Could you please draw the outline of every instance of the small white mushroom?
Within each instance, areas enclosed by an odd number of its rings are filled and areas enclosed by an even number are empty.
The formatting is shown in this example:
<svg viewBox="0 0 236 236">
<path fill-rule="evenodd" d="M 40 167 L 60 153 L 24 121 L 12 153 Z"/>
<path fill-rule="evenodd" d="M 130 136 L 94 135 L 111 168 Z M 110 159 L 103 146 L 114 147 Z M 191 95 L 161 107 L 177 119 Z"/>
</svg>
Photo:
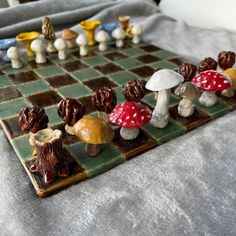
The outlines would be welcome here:
<svg viewBox="0 0 236 236">
<path fill-rule="evenodd" d="M 17 69 L 21 68 L 22 66 L 22 61 L 20 60 L 20 56 L 19 49 L 16 47 L 10 47 L 7 51 L 7 56 L 11 61 L 12 68 Z"/>
<path fill-rule="evenodd" d="M 143 27 L 139 24 L 135 24 L 137 25 L 134 25 L 131 31 L 131 32 L 133 36 L 132 42 L 135 44 L 139 44 L 141 40 L 141 36 L 143 32 Z"/>
<path fill-rule="evenodd" d="M 121 28 L 119 27 L 115 29 L 112 33 L 112 37 L 116 39 L 116 46 L 119 47 L 123 47 L 124 45 L 124 40 L 126 36 L 126 34 L 124 30 Z"/>
<path fill-rule="evenodd" d="M 77 37 L 76 42 L 80 48 L 80 55 L 82 56 L 86 56 L 88 53 L 88 40 L 86 36 L 82 34 L 81 34 Z"/>
<path fill-rule="evenodd" d="M 36 39 L 34 40 L 33 40 L 30 46 L 32 51 L 36 54 L 36 60 L 35 58 L 36 63 L 41 64 L 46 63 L 47 61 L 45 54 L 45 51 L 43 41 L 40 39 Z"/>
<path fill-rule="evenodd" d="M 110 41 L 110 36 L 104 31 L 103 30 L 99 31 L 95 36 L 95 39 L 99 44 L 98 48 L 100 52 L 101 51 L 106 51 L 108 46 L 108 42 Z"/>
<path fill-rule="evenodd" d="M 65 60 L 67 56 L 67 52 L 66 50 L 67 46 L 65 41 L 61 38 L 59 38 L 55 40 L 54 45 L 58 52 L 58 56 L 59 60 Z"/>
</svg>

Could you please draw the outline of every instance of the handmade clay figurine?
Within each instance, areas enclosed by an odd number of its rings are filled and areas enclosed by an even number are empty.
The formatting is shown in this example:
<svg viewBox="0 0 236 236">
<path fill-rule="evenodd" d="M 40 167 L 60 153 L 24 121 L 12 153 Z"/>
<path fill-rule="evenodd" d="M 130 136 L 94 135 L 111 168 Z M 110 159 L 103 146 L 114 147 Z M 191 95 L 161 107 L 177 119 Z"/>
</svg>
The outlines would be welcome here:
<svg viewBox="0 0 236 236">
<path fill-rule="evenodd" d="M 59 38 L 55 40 L 54 45 L 58 52 L 58 59 L 61 60 L 65 60 L 67 57 L 67 49 L 66 51 L 67 47 L 66 42 L 61 38 Z"/>
<path fill-rule="evenodd" d="M 107 32 L 111 39 L 112 35 L 112 31 L 116 29 L 117 27 L 117 23 L 115 22 L 110 22 L 112 23 L 108 23 L 100 25 L 98 29 L 101 30 L 103 30 Z"/>
<path fill-rule="evenodd" d="M 141 40 L 141 36 L 143 33 L 143 27 L 139 24 L 137 24 L 133 26 L 131 30 L 131 33 L 133 36 L 132 42 L 135 44 L 139 44 Z"/>
<path fill-rule="evenodd" d="M 64 152 L 62 144 L 62 132 L 59 130 L 54 130 L 49 128 L 38 131 L 37 133 L 31 135 L 30 139 L 37 152 L 37 156 L 36 160 L 32 163 L 30 167 L 30 171 L 34 173 L 40 173 L 43 178 L 44 184 L 51 183 L 59 177 L 65 177 L 69 175 L 69 172 L 67 160 L 65 158 Z"/>
<path fill-rule="evenodd" d="M 30 46 L 32 51 L 36 54 L 36 58 L 35 59 L 36 63 L 41 64 L 43 64 L 47 62 L 47 59 L 45 55 L 45 51 L 43 41 L 40 39 L 37 39 L 33 40 Z"/>
<path fill-rule="evenodd" d="M 114 135 L 114 132 L 110 125 L 102 119 L 97 117 L 84 117 L 81 119 L 73 125 L 72 129 L 74 133 L 74 135 L 80 139 L 81 141 L 86 142 L 85 151 L 87 155 L 91 156 L 95 156 L 101 152 L 100 144 L 103 144 L 110 143 Z"/>
<path fill-rule="evenodd" d="M 21 33 L 16 36 L 16 40 L 19 41 L 23 42 L 25 46 L 26 50 L 27 56 L 32 57 L 36 56 L 35 55 L 33 51 L 32 51 L 30 47 L 31 43 L 33 40 L 38 38 L 40 34 L 39 33 L 39 32 L 34 31 L 32 32 L 25 32 Z"/>
<path fill-rule="evenodd" d="M 86 56 L 88 53 L 88 40 L 86 36 L 82 34 L 81 34 L 77 37 L 76 42 L 79 46 L 80 50 L 80 56 Z"/>
<path fill-rule="evenodd" d="M 234 52 L 230 51 L 223 51 L 219 53 L 218 57 L 218 61 L 219 67 L 223 70 L 225 70 L 229 68 L 232 68 L 235 63 L 236 56 Z"/>
<path fill-rule="evenodd" d="M 119 28 L 121 27 L 117 28 L 112 32 L 112 36 L 115 40 L 116 38 L 116 47 L 120 48 L 124 46 L 124 40 L 126 36 L 126 35 L 125 31 L 121 28 Z"/>
<path fill-rule="evenodd" d="M 61 38 L 64 39 L 66 41 L 68 49 L 69 48 L 73 48 L 77 47 L 76 40 L 76 39 L 78 35 L 77 33 L 69 29 L 65 29 L 62 31 Z"/>
<path fill-rule="evenodd" d="M 232 84 L 231 87 L 222 91 L 221 94 L 226 97 L 234 97 L 236 88 L 236 69 L 234 68 L 229 68 L 224 71 L 224 75 L 230 80 Z"/>
<path fill-rule="evenodd" d="M 185 81 L 191 81 L 193 77 L 196 73 L 197 71 L 197 67 L 195 65 L 188 63 L 184 63 L 182 64 L 178 67 L 177 72 L 183 76 Z"/>
<path fill-rule="evenodd" d="M 95 40 L 99 43 L 98 49 L 100 50 L 98 51 L 106 51 L 108 47 L 108 43 L 110 40 L 110 36 L 105 31 L 101 30 L 102 31 L 98 31 L 95 36 Z"/>
<path fill-rule="evenodd" d="M 71 132 L 72 127 L 77 121 L 83 117 L 85 113 L 85 109 L 84 105 L 77 100 L 70 98 L 65 98 L 67 99 L 63 99 L 58 103 L 57 107 L 58 115 L 62 118 L 66 124 L 65 127 L 66 132 L 70 134 L 73 134 L 72 130 Z"/>
<path fill-rule="evenodd" d="M 145 93 L 145 85 L 142 81 L 138 80 L 130 80 L 130 81 L 126 83 L 123 87 L 123 93 L 125 97 L 128 101 L 140 102 L 143 97 L 144 97 Z"/>
<path fill-rule="evenodd" d="M 16 44 L 16 39 L 12 38 L 8 38 L 10 39 L 0 39 L 0 50 L 1 54 L 0 58 L 3 62 L 7 63 L 11 61 L 11 60 L 7 55 L 7 50 L 11 47 L 15 46 Z"/>
<path fill-rule="evenodd" d="M 96 20 L 92 20 L 90 21 L 81 21 L 79 25 L 84 31 L 88 39 L 88 45 L 90 46 L 94 46 L 96 42 L 95 41 L 94 36 L 96 28 L 101 24 L 101 21 Z"/>
<path fill-rule="evenodd" d="M 20 53 L 18 48 L 16 47 L 10 47 L 7 51 L 7 57 L 11 60 L 11 64 L 12 68 L 17 69 L 18 69 L 22 67 L 22 62 L 20 58 Z"/>
<path fill-rule="evenodd" d="M 116 106 L 114 110 L 108 116 L 109 122 L 115 125 L 122 127 L 120 130 L 120 134 L 123 139 L 128 140 L 132 140 L 138 137 L 139 133 L 139 127 L 143 126 L 144 125 L 150 121 L 152 112 L 151 111 L 148 107 L 141 104 L 142 103 L 131 102 L 133 101 L 128 101 Z"/>
<path fill-rule="evenodd" d="M 130 16 L 120 16 L 118 17 L 119 25 L 125 32 L 129 26 L 129 22 L 131 18 Z"/>
<path fill-rule="evenodd" d="M 178 109 L 178 114 L 183 117 L 187 117 L 191 116 L 194 112 L 194 105 L 192 101 L 193 100 L 199 97 L 200 94 L 198 89 L 195 86 L 195 85 L 190 82 L 186 82 L 182 84 L 181 84 L 175 89 L 174 93 L 178 96 L 182 98 L 183 99 L 179 102 Z"/>
<path fill-rule="evenodd" d="M 217 68 L 217 63 L 213 58 L 209 57 L 208 57 L 204 59 L 200 62 L 199 67 L 199 72 L 201 72 L 209 70 L 216 70 Z"/>
<path fill-rule="evenodd" d="M 150 122 L 151 125 L 158 128 L 162 128 L 166 127 L 169 121 L 169 107 L 168 107 L 170 99 L 171 92 L 171 88 L 175 87 L 184 81 L 184 80 L 183 76 L 176 72 L 172 70 L 168 69 L 161 69 L 153 74 L 146 84 L 146 88 L 149 90 L 157 92 L 158 90 L 158 94 L 156 106 L 152 114 L 152 118 Z"/>
<path fill-rule="evenodd" d="M 106 87 L 102 87 L 91 96 L 91 100 L 94 106 L 99 112 L 99 117 L 108 122 L 108 118 L 107 114 L 111 113 L 111 112 L 115 107 L 117 103 L 117 97 L 115 91 L 111 88 Z"/>
<path fill-rule="evenodd" d="M 51 21 L 49 17 L 43 17 L 42 22 L 42 33 L 44 36 L 45 40 L 47 40 L 47 52 L 51 53 L 56 52 L 56 48 L 54 46 L 54 41 L 56 37 L 55 35 L 54 28 Z"/>
<path fill-rule="evenodd" d="M 192 81 L 199 89 L 203 90 L 203 92 L 200 98 L 199 97 L 199 102 L 203 105 L 207 107 L 210 107 L 215 105 L 217 101 L 217 97 L 215 93 L 217 91 L 221 91 L 230 87 L 231 86 L 231 82 L 223 75 L 213 70 L 207 70 L 209 71 L 205 71 L 198 73 L 200 74 L 195 75 Z"/>
</svg>

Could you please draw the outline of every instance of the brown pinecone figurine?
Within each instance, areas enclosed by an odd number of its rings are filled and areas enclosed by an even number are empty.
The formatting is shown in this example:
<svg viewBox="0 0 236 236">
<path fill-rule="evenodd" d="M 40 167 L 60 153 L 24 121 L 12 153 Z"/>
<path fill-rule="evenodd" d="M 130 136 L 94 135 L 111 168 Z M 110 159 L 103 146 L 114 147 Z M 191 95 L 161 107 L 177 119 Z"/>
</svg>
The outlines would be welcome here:
<svg viewBox="0 0 236 236">
<path fill-rule="evenodd" d="M 232 68 L 235 63 L 235 53 L 231 51 L 223 51 L 219 53 L 218 58 L 218 63 L 221 69 L 222 68 L 224 70 L 229 69 L 227 68 Z"/>
<path fill-rule="evenodd" d="M 20 111 L 18 120 L 22 131 L 25 132 L 30 132 L 35 133 L 39 131 L 40 130 L 47 128 L 48 121 L 49 123 L 48 117 L 44 109 L 39 107 L 32 107 L 34 108 L 26 107 L 28 108 L 24 108 Z"/>
<path fill-rule="evenodd" d="M 131 80 L 123 86 L 123 92 L 126 99 L 130 101 L 140 102 L 140 100 L 144 97 L 145 93 L 145 84 L 142 82 L 138 80 Z"/>
<path fill-rule="evenodd" d="M 199 68 L 199 72 L 202 72 L 208 70 L 216 70 L 217 66 L 217 62 L 212 58 L 210 57 L 208 57 L 206 58 L 200 62 Z"/>
<path fill-rule="evenodd" d="M 180 65 L 177 71 L 180 74 L 184 77 L 185 81 L 191 81 L 194 75 L 196 74 L 197 68 L 195 65 L 188 63 L 184 63 Z"/>
<path fill-rule="evenodd" d="M 83 104 L 77 100 L 70 98 L 65 98 L 67 99 L 63 99 L 58 103 L 57 108 L 58 113 L 60 117 L 62 117 L 64 121 L 67 125 L 72 126 L 79 120 L 84 116 L 85 112 L 85 108 Z"/>
</svg>

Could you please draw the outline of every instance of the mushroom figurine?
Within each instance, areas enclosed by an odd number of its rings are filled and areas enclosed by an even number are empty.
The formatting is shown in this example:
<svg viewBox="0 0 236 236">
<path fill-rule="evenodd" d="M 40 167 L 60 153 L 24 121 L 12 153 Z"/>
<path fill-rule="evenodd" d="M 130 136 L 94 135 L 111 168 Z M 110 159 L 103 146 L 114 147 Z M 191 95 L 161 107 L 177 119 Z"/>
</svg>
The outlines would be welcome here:
<svg viewBox="0 0 236 236">
<path fill-rule="evenodd" d="M 60 101 L 57 106 L 58 115 L 63 118 L 64 122 L 66 123 L 65 128 L 66 132 L 72 135 L 75 133 L 72 130 L 72 126 L 80 119 L 84 116 L 85 112 L 85 108 L 83 104 L 77 100 L 70 98 L 65 98 Z"/>
<path fill-rule="evenodd" d="M 82 34 L 81 34 L 77 37 L 76 42 L 79 46 L 80 50 L 80 56 L 86 56 L 88 53 L 88 40 L 86 36 Z"/>
<path fill-rule="evenodd" d="M 76 39 L 78 35 L 77 33 L 69 29 L 65 29 L 62 31 L 61 38 L 64 39 L 66 41 L 68 49 L 69 48 L 73 48 L 77 47 L 76 40 Z"/>
<path fill-rule="evenodd" d="M 234 68 L 229 68 L 224 71 L 224 75 L 231 81 L 232 85 L 230 88 L 226 89 L 221 92 L 221 95 L 227 97 L 234 97 L 236 88 L 236 69 Z"/>
<path fill-rule="evenodd" d="M 210 57 L 208 57 L 204 59 L 200 62 L 199 67 L 199 72 L 202 72 L 208 70 L 216 70 L 217 68 L 217 61 L 216 61 L 212 58 Z"/>
<path fill-rule="evenodd" d="M 114 132 L 110 125 L 102 119 L 97 117 L 84 117 L 74 124 L 72 129 L 74 133 L 74 135 L 78 137 L 81 141 L 86 142 L 85 151 L 89 156 L 95 156 L 101 152 L 100 144 L 104 144 L 109 143 L 113 140 Z"/>
<path fill-rule="evenodd" d="M 194 105 L 192 101 L 193 100 L 199 97 L 199 91 L 196 87 L 195 85 L 190 82 L 184 82 L 186 83 L 182 83 L 175 89 L 174 93 L 178 96 L 182 98 L 183 99 L 179 102 L 178 109 L 178 114 L 183 117 L 187 117 L 191 116 L 194 112 Z"/>
<path fill-rule="evenodd" d="M 108 33 L 103 30 L 101 30 L 97 32 L 95 36 L 95 40 L 99 43 L 98 49 L 100 50 L 98 51 L 106 51 L 108 47 L 108 42 L 110 41 L 110 37 Z"/>
<path fill-rule="evenodd" d="M 131 30 L 131 32 L 133 36 L 132 42 L 135 44 L 139 44 L 141 40 L 141 36 L 143 32 L 143 27 L 139 24 L 137 24 L 133 26 Z"/>
<path fill-rule="evenodd" d="M 106 87 L 102 87 L 91 96 L 91 100 L 94 106 L 99 112 L 99 117 L 103 119 L 107 122 L 108 122 L 108 115 L 106 115 L 112 112 L 112 111 L 115 107 L 117 103 L 117 97 L 115 92 L 112 88 Z"/>
<path fill-rule="evenodd" d="M 172 70 L 168 69 L 161 69 L 154 73 L 151 77 L 147 82 L 145 86 L 148 90 L 158 92 L 157 98 L 157 102 L 154 110 L 152 114 L 152 118 L 150 122 L 151 125 L 158 128 L 162 128 L 166 127 L 169 121 L 169 104 L 171 92 L 171 88 L 175 87 L 184 81 L 184 77 L 178 73 Z"/>
<path fill-rule="evenodd" d="M 112 33 L 112 36 L 115 40 L 116 38 L 116 47 L 120 48 L 124 46 L 124 40 L 126 36 L 126 34 L 124 30 L 121 28 L 119 27 L 115 29 Z"/>
<path fill-rule="evenodd" d="M 43 43 L 44 42 L 40 39 L 37 39 L 33 40 L 30 47 L 31 47 L 31 50 L 35 53 L 36 57 L 35 59 L 36 63 L 41 64 L 43 64 L 47 62 L 47 59 L 45 55 L 45 51 Z"/>
<path fill-rule="evenodd" d="M 116 106 L 114 110 L 108 115 L 109 122 L 113 124 L 121 127 L 120 132 L 121 137 L 126 140 L 132 140 L 137 138 L 139 134 L 139 127 L 143 126 L 144 125 L 150 121 L 152 112 L 151 111 L 148 107 L 141 104 L 142 103 L 137 103 L 132 101 L 128 101 Z"/>
<path fill-rule="evenodd" d="M 219 66 L 222 70 L 226 70 L 227 69 L 232 68 L 235 63 L 236 57 L 235 53 L 231 51 L 223 51 L 219 53 L 218 58 L 218 62 Z"/>
<path fill-rule="evenodd" d="M 213 70 L 209 70 L 201 72 L 199 74 L 195 75 L 193 79 L 192 78 L 192 83 L 196 85 L 199 89 L 203 90 L 203 92 L 200 98 L 199 97 L 199 102 L 203 105 L 207 107 L 210 107 L 215 105 L 217 101 L 217 97 L 215 93 L 217 91 L 221 91 L 227 89 L 231 87 L 231 82 L 223 75 Z"/>
<path fill-rule="evenodd" d="M 20 53 L 18 48 L 16 47 L 10 47 L 7 51 L 7 56 L 11 61 L 12 68 L 17 69 L 21 68 L 22 66 L 22 62 L 20 58 Z"/>
<path fill-rule="evenodd" d="M 66 52 L 67 47 L 66 42 L 61 38 L 59 38 L 55 40 L 54 45 L 55 47 L 58 51 L 58 56 L 59 60 L 65 60 L 67 56 L 67 50 Z"/>
<path fill-rule="evenodd" d="M 188 63 L 184 63 L 182 64 L 178 67 L 177 72 L 183 76 L 185 81 L 191 81 L 193 77 L 196 73 L 197 71 L 197 67 L 195 65 Z"/>
</svg>

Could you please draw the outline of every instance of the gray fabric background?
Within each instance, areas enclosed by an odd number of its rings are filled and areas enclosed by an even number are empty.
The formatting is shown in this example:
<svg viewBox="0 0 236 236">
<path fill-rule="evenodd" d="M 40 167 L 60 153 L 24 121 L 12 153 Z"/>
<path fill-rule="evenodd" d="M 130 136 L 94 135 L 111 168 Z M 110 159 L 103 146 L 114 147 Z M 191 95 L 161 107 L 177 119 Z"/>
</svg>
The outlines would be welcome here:
<svg viewBox="0 0 236 236">
<path fill-rule="evenodd" d="M 0 129 L 0 235 L 32 236 L 59 235 L 175 235 L 236 235 L 236 145 L 236 117 L 236 111 L 227 115 L 127 162 L 101 175 L 83 182 L 46 199 L 40 199 L 35 195 L 30 182 L 2 131 Z M 201 59 L 206 56 L 216 57 L 219 51 L 226 49 L 236 50 L 236 33 L 228 32 L 221 29 L 206 30 L 188 27 L 184 23 L 175 21 L 162 15 L 154 4 L 149 1 L 108 1 L 88 0 L 84 1 L 68 0 L 45 0 L 37 3 L 23 5 L 17 8 L 0 10 L 0 38 L 12 35 L 16 31 L 35 29 L 40 26 L 40 17 L 47 14 L 52 16 L 59 28 L 68 21 L 75 23 L 87 17 L 92 17 L 107 21 L 115 20 L 117 16 L 127 14 L 131 15 L 134 22 L 140 22 L 145 28 L 143 40 L 185 56 Z"/>
</svg>

